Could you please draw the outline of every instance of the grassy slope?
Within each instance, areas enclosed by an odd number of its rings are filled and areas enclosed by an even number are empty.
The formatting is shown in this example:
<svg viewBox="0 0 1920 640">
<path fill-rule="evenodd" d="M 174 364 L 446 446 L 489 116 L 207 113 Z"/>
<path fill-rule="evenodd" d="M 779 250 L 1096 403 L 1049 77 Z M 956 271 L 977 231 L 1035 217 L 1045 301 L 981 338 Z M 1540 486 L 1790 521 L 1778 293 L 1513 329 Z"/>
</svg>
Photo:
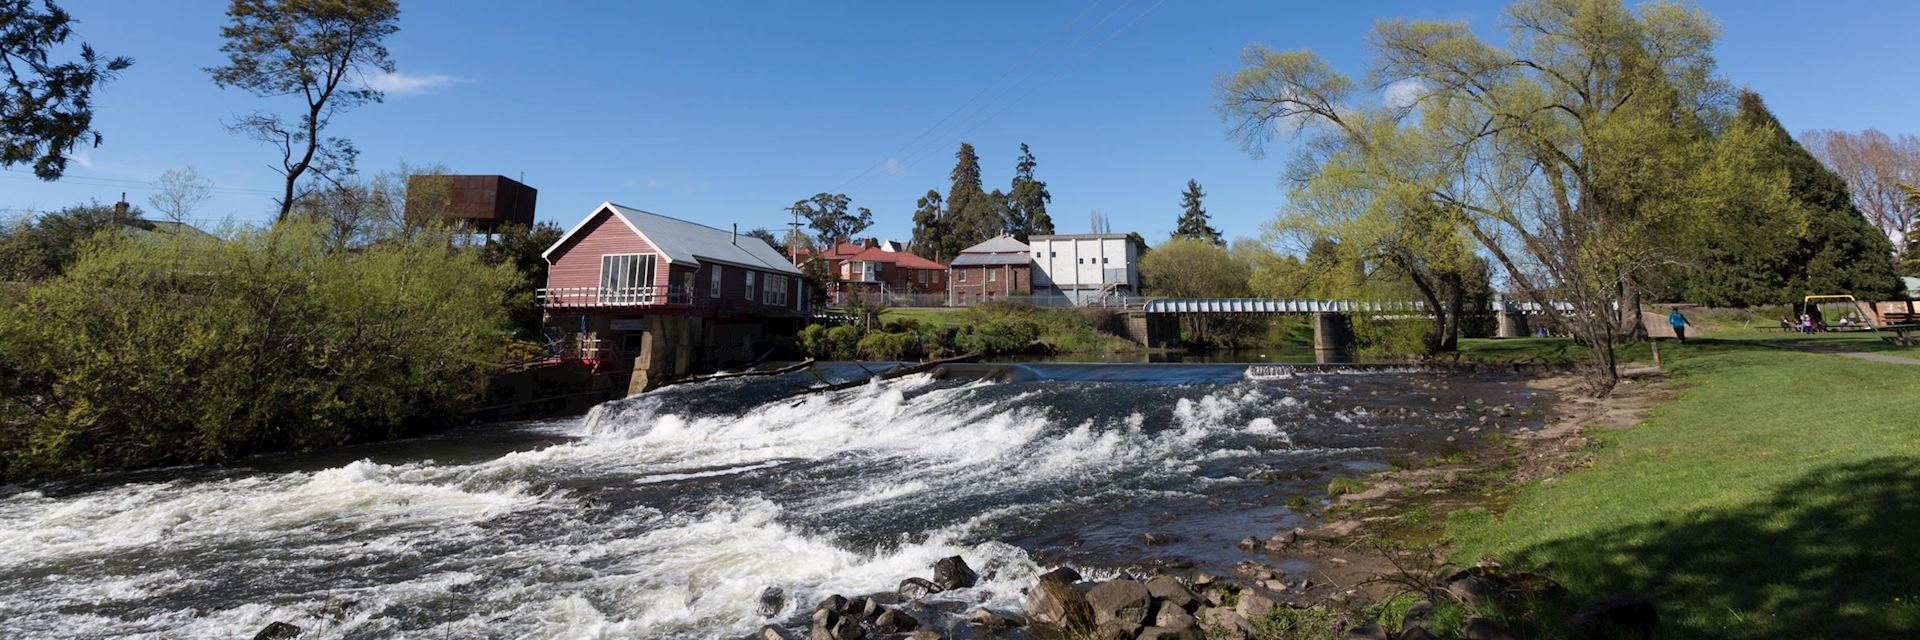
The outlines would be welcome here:
<svg viewBox="0 0 1920 640">
<path fill-rule="evenodd" d="M 1662 637 L 1705 638 L 1794 637 L 1910 637 L 1920 622 L 1920 451 L 1920 367 L 1873 363 L 1833 356 L 1782 351 L 1748 340 L 1702 340 L 1686 346 L 1664 343 L 1662 350 L 1680 396 L 1633 429 L 1594 434 L 1601 445 L 1594 467 L 1522 489 L 1518 501 L 1501 517 L 1460 512 L 1448 524 L 1461 562 L 1491 556 L 1514 566 L 1552 561 L 1550 573 L 1585 601 L 1628 592 L 1650 598 L 1662 612 Z"/>
</svg>

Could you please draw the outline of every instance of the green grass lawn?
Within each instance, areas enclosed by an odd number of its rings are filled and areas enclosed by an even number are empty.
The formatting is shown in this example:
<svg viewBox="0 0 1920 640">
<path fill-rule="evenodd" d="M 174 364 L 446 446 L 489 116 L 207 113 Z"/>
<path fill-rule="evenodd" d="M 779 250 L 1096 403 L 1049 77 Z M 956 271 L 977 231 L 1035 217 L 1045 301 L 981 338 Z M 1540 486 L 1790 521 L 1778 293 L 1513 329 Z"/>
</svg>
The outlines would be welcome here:
<svg viewBox="0 0 1920 640">
<path fill-rule="evenodd" d="M 913 319 L 925 326 L 936 328 L 947 326 L 956 326 L 962 324 L 966 318 L 966 308 L 888 308 L 882 312 L 881 317 L 883 321 L 897 319 Z"/>
<path fill-rule="evenodd" d="M 1601 444 L 1593 467 L 1522 488 L 1514 505 L 1501 515 L 1458 512 L 1448 522 L 1459 563 L 1489 557 L 1523 568 L 1550 561 L 1549 575 L 1569 587 L 1576 604 L 1626 592 L 1648 598 L 1661 611 L 1661 638 L 1912 638 L 1920 627 L 1920 418 L 1920 368 L 1769 348 L 1750 338 L 1661 345 L 1678 399 L 1655 409 L 1638 427 L 1590 434 Z M 1542 624 L 1528 637 L 1558 637 L 1558 624 Z M 1521 345 L 1514 349 L 1551 349 L 1546 345 Z"/>
</svg>

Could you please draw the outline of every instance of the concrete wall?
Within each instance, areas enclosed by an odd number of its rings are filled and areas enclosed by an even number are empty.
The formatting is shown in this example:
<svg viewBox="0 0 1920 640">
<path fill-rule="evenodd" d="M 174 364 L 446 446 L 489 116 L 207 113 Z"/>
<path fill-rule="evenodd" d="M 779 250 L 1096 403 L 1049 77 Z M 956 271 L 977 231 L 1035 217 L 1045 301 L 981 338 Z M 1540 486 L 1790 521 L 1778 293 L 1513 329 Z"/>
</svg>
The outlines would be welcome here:
<svg viewBox="0 0 1920 640">
<path fill-rule="evenodd" d="M 1034 283 L 1035 287 L 1051 287 L 1066 291 L 1080 289 L 1097 290 L 1110 283 L 1121 283 L 1134 292 L 1139 291 L 1138 247 L 1125 236 L 1116 233 L 1084 236 L 1033 236 L 1029 241 L 1035 266 Z"/>
</svg>

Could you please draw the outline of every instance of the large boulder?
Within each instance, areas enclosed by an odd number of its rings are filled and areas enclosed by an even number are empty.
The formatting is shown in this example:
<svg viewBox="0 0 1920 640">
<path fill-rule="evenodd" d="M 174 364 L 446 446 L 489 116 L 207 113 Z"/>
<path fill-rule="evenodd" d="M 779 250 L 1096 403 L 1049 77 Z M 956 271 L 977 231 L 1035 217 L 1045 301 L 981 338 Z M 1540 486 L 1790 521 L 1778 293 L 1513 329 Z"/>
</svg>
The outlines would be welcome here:
<svg viewBox="0 0 1920 640">
<path fill-rule="evenodd" d="M 832 630 L 833 640 L 860 640 L 866 636 L 866 629 L 856 620 L 850 617 L 842 617 Z"/>
<path fill-rule="evenodd" d="M 1004 615 L 985 608 L 978 608 L 969 616 L 968 624 L 993 630 L 1024 626 L 1024 621 L 1017 616 Z"/>
<path fill-rule="evenodd" d="M 1433 606 L 1431 602 L 1426 600 L 1414 602 L 1406 611 L 1402 623 L 1403 628 L 1424 628 L 1428 625 L 1432 612 Z"/>
<path fill-rule="evenodd" d="M 1090 629 L 1095 626 L 1094 617 L 1086 596 L 1069 582 L 1042 578 L 1028 593 L 1024 603 L 1029 618 L 1036 623 L 1049 625 L 1063 629 Z"/>
<path fill-rule="evenodd" d="M 1081 581 L 1083 577 L 1080 573 L 1069 567 L 1062 566 L 1041 574 L 1038 579 L 1041 581 L 1052 581 L 1059 582 L 1070 585 Z"/>
<path fill-rule="evenodd" d="M 1206 640 L 1205 634 L 1198 628 L 1190 627 L 1175 629 L 1156 627 L 1148 627 L 1140 631 L 1136 637 L 1139 640 Z"/>
<path fill-rule="evenodd" d="M 301 627 L 281 621 L 270 622 L 254 636 L 252 640 L 290 640 L 301 635 L 303 631 Z"/>
<path fill-rule="evenodd" d="M 887 609 L 875 618 L 874 627 L 876 631 L 882 634 L 890 634 L 903 633 L 915 630 L 919 625 L 918 621 L 911 616 L 897 609 Z"/>
<path fill-rule="evenodd" d="M 870 621 L 876 619 L 888 610 L 877 600 L 870 597 L 860 597 L 852 600 L 849 605 L 850 609 L 849 615 L 855 615 L 860 619 Z"/>
<path fill-rule="evenodd" d="M 1189 612 L 1196 610 L 1199 605 L 1199 599 L 1178 580 L 1171 576 L 1161 575 L 1148 580 L 1145 585 L 1151 595 L 1177 607 Z"/>
<path fill-rule="evenodd" d="M 790 633 L 779 627 L 769 625 L 762 628 L 759 634 L 756 636 L 757 640 L 797 640 L 797 637 Z"/>
<path fill-rule="evenodd" d="M 1517 636 L 1503 625 L 1490 619 L 1479 617 L 1475 617 L 1467 620 L 1463 628 L 1461 637 L 1465 640 L 1520 640 Z"/>
<path fill-rule="evenodd" d="M 916 577 L 912 577 L 904 580 L 900 583 L 896 591 L 902 598 L 909 601 L 916 600 L 930 594 L 941 592 L 939 587 L 928 580 Z"/>
<path fill-rule="evenodd" d="M 1371 621 L 1347 630 L 1343 636 L 1344 640 L 1390 640 L 1386 631 L 1376 622 Z"/>
<path fill-rule="evenodd" d="M 1093 612 L 1095 623 L 1103 625 L 1110 620 L 1122 620 L 1137 626 L 1145 626 L 1153 612 L 1153 599 L 1147 588 L 1139 582 L 1128 579 L 1115 579 L 1096 585 L 1087 595 L 1087 600 Z"/>
<path fill-rule="evenodd" d="M 815 610 L 811 618 L 814 628 L 826 629 L 830 632 L 833 627 L 838 623 L 842 615 L 838 610 L 823 607 Z"/>
<path fill-rule="evenodd" d="M 942 590 L 950 590 L 971 587 L 977 584 L 978 576 L 959 555 L 938 560 L 934 566 L 934 572 L 932 582 Z"/>
<path fill-rule="evenodd" d="M 1191 628 L 1197 628 L 1199 624 L 1196 618 L 1185 610 L 1177 606 L 1170 606 L 1170 603 L 1162 602 L 1155 615 L 1152 626 L 1160 628 L 1177 630 Z"/>
<path fill-rule="evenodd" d="M 1116 619 L 1107 621 L 1095 628 L 1091 638 L 1095 640 L 1134 640 L 1141 628 L 1138 624 L 1131 623 L 1124 620 Z"/>
<path fill-rule="evenodd" d="M 1658 613 L 1652 604 L 1646 600 L 1632 595 L 1621 595 L 1583 607 L 1568 618 L 1566 627 L 1578 637 L 1584 639 L 1613 638 L 1651 638 L 1658 621 Z"/>
<path fill-rule="evenodd" d="M 1474 575 L 1463 575 L 1445 584 L 1445 590 L 1461 603 L 1473 607 L 1492 600 L 1500 594 L 1500 589 L 1487 579 Z"/>
<path fill-rule="evenodd" d="M 1403 628 L 1402 632 L 1398 635 L 1398 640 L 1438 640 L 1437 636 L 1433 635 L 1427 628 L 1418 626 L 1409 626 Z"/>
<path fill-rule="evenodd" d="M 1264 595 L 1250 589 L 1241 591 L 1238 601 L 1235 606 L 1235 611 L 1243 618 L 1250 621 L 1259 620 L 1265 617 L 1276 605 L 1275 601 Z"/>
<path fill-rule="evenodd" d="M 908 640 L 943 640 L 942 636 L 936 631 L 928 629 L 921 629 L 915 631 L 907 636 Z"/>
<path fill-rule="evenodd" d="M 829 596 L 816 605 L 816 611 L 825 610 L 837 613 L 841 612 L 847 609 L 849 600 L 842 596 L 836 594 Z"/>
<path fill-rule="evenodd" d="M 1197 620 L 1209 634 L 1218 638 L 1233 640 L 1245 640 L 1251 636 L 1253 630 L 1247 620 L 1230 607 L 1213 607 L 1200 610 Z"/>
</svg>

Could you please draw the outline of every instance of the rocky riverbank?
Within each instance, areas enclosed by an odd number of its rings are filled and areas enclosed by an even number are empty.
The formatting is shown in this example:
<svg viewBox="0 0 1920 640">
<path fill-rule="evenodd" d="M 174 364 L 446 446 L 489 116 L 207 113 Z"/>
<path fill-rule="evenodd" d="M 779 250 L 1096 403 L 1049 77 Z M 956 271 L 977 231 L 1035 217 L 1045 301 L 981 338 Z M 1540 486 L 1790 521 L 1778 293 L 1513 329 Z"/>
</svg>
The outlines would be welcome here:
<svg viewBox="0 0 1920 640">
<path fill-rule="evenodd" d="M 831 597 L 816 605 L 805 637 L 778 627 L 764 628 L 759 640 L 851 640 L 873 637 L 931 640 L 943 638 L 1231 638 L 1243 640 L 1289 638 L 1436 638 L 1434 619 L 1452 616 L 1444 626 L 1472 639 L 1512 638 L 1502 615 L 1534 615 L 1531 604 L 1563 593 L 1544 568 L 1513 569 L 1486 560 L 1464 567 L 1445 563 L 1446 547 L 1439 524 L 1454 510 L 1500 512 L 1511 498 L 1511 487 L 1551 477 L 1589 463 L 1593 445 L 1582 434 L 1589 430 L 1624 428 L 1638 422 L 1640 412 L 1668 397 L 1657 371 L 1635 371 L 1612 398 L 1584 398 L 1574 378 L 1542 377 L 1527 384 L 1562 397 L 1547 416 L 1532 418 L 1530 427 L 1500 428 L 1515 410 L 1509 406 L 1459 405 L 1452 409 L 1481 416 L 1448 439 L 1485 441 L 1472 456 L 1448 456 L 1425 464 L 1402 461 L 1394 469 L 1329 489 L 1334 495 L 1300 524 L 1239 541 L 1244 558 L 1228 571 L 1197 570 L 1146 558 L 1110 580 L 1088 580 L 1072 567 L 1058 567 L 1039 576 L 1025 592 L 1023 613 L 922 600 L 933 593 L 972 586 L 978 577 L 961 557 L 941 559 L 929 578 L 906 577 L 895 593 Z M 1562 616 L 1572 637 L 1646 636 L 1659 618 L 1652 603 L 1625 595 L 1574 610 L 1541 613 Z M 768 593 L 761 604 L 772 612 L 786 606 L 778 593 Z M 1155 533 L 1144 533 L 1141 538 L 1151 546 Z"/>
</svg>

